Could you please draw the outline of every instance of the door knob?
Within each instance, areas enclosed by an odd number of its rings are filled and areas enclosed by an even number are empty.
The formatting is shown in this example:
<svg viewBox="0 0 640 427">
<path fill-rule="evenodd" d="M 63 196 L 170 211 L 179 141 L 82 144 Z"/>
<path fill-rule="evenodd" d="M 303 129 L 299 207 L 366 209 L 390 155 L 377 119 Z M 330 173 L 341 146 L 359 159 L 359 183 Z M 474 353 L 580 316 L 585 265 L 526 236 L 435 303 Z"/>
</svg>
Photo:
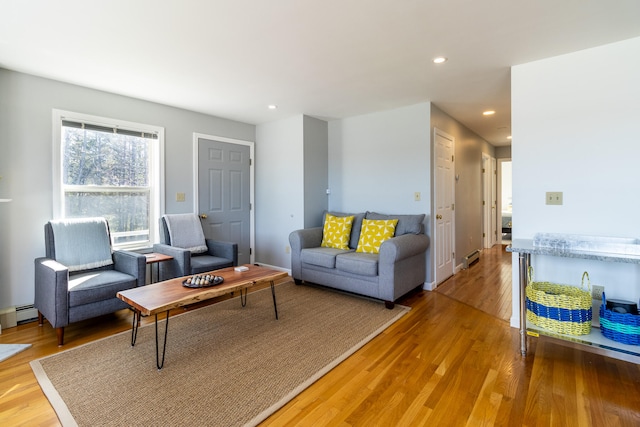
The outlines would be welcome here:
<svg viewBox="0 0 640 427">
<path fill-rule="evenodd" d="M 440 220 L 441 218 L 442 220 L 442 215 L 438 215 L 440 214 L 436 215 L 436 219 Z"/>
<path fill-rule="evenodd" d="M 202 219 L 207 219 L 207 215 L 203 213 L 202 213 L 198 216 Z"/>
</svg>

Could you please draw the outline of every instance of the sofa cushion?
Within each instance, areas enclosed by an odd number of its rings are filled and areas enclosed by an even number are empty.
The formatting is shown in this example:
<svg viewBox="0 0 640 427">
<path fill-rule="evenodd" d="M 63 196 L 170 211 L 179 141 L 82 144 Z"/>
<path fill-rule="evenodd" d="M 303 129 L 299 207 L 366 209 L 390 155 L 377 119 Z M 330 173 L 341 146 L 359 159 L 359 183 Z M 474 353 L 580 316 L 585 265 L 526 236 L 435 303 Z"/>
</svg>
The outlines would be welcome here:
<svg viewBox="0 0 640 427">
<path fill-rule="evenodd" d="M 336 264 L 336 256 L 347 252 L 347 251 L 331 248 L 326 248 L 318 247 L 316 248 L 309 248 L 301 250 L 301 262 L 305 264 L 309 264 L 322 267 L 331 268 L 335 268 Z"/>
<path fill-rule="evenodd" d="M 366 276 L 378 276 L 378 262 L 379 254 L 360 253 L 350 252 L 350 253 L 341 254 L 336 257 L 336 268 L 337 270 L 354 274 Z"/>
<path fill-rule="evenodd" d="M 398 219 L 398 223 L 395 232 L 395 236 L 398 236 L 406 234 L 423 234 L 423 222 L 426 214 L 400 215 L 386 215 L 373 212 L 369 212 L 365 215 L 367 219 L 381 220 Z"/>
<path fill-rule="evenodd" d="M 70 275 L 68 284 L 69 294 L 69 306 L 71 307 L 106 300 L 110 298 L 116 298 L 117 292 L 135 287 L 136 285 L 136 278 L 128 274 L 113 270 L 104 270 Z"/>
<path fill-rule="evenodd" d="M 364 219 L 362 225 L 359 242 L 357 247 L 356 252 L 361 253 L 371 253 L 375 254 L 379 253 L 380 246 L 384 241 L 394 237 L 396 226 L 398 222 L 398 219 L 378 220 L 374 220 Z"/>
<path fill-rule="evenodd" d="M 351 232 L 351 236 L 349 240 L 349 248 L 356 249 L 358 244 L 360 233 L 362 221 L 365 218 L 366 212 L 360 213 L 353 213 L 331 212 L 326 212 L 323 216 L 323 227 L 325 220 L 326 214 L 330 214 L 337 217 L 354 216 Z"/>
<path fill-rule="evenodd" d="M 198 274 L 222 268 L 227 267 L 233 266 L 233 260 L 231 259 L 204 254 L 205 255 L 198 254 L 194 254 L 191 258 L 191 274 Z"/>
<path fill-rule="evenodd" d="M 325 220 L 323 228 L 323 238 L 321 243 L 321 247 L 340 249 L 345 250 L 349 250 L 349 241 L 351 234 L 352 224 L 354 219 L 354 215 L 341 217 L 335 216 L 328 213 L 325 216 Z"/>
</svg>

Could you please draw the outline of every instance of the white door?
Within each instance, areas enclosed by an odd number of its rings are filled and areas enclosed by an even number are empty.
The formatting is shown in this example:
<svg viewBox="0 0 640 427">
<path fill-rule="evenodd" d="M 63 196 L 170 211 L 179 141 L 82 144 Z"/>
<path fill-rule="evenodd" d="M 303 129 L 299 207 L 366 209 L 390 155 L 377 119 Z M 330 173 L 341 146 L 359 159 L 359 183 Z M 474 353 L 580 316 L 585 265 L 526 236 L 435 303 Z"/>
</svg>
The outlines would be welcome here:
<svg viewBox="0 0 640 427">
<path fill-rule="evenodd" d="M 491 227 L 490 223 L 491 219 L 491 195 L 490 184 L 491 180 L 489 176 L 490 172 L 490 156 L 482 152 L 482 183 L 483 217 L 483 248 L 492 248 L 491 239 Z"/>
<path fill-rule="evenodd" d="M 252 180 L 252 143 L 202 135 L 196 135 L 195 140 L 197 151 L 197 159 L 198 171 L 197 176 L 198 212 L 201 217 L 204 232 L 206 237 L 211 239 L 238 243 L 238 261 L 239 265 L 253 263 L 254 258 L 252 253 L 253 241 L 253 225 L 252 205 L 253 201 Z"/>
<path fill-rule="evenodd" d="M 498 230 L 497 225 L 498 221 L 497 208 L 497 168 L 496 159 L 482 152 L 482 177 L 483 199 L 483 247 L 490 248 L 496 244 L 498 239 Z"/>
<path fill-rule="evenodd" d="M 433 228 L 434 232 L 435 260 L 435 280 L 436 286 L 453 275 L 455 266 L 454 229 L 454 203 L 455 199 L 454 188 L 454 138 L 435 128 L 434 133 L 434 156 L 435 162 L 434 193 L 435 215 Z"/>
</svg>

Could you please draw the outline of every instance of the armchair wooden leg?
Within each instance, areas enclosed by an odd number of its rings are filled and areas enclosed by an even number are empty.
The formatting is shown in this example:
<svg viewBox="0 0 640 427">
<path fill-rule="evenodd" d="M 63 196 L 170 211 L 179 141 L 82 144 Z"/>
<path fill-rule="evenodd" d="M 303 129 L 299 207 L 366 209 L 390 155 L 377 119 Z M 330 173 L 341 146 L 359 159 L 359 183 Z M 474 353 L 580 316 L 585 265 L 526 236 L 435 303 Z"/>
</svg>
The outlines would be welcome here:
<svg viewBox="0 0 640 427">
<path fill-rule="evenodd" d="M 44 318 L 44 317 L 40 311 L 38 311 L 38 322 L 39 326 L 43 326 Z"/>
<path fill-rule="evenodd" d="M 393 309 L 395 305 L 393 301 L 385 301 L 385 306 L 386 308 L 391 310 L 392 309 Z"/>
<path fill-rule="evenodd" d="M 64 327 L 59 327 L 57 328 L 56 329 L 57 337 L 58 341 L 58 345 L 59 347 L 63 346 L 64 334 Z"/>
</svg>

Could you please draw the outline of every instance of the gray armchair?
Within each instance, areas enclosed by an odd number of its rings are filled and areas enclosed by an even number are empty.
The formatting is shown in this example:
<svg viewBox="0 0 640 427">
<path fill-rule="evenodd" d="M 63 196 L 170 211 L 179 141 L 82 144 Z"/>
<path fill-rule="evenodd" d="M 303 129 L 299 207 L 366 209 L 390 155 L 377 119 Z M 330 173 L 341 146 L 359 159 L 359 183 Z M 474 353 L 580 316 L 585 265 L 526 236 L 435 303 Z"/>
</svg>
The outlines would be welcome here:
<svg viewBox="0 0 640 427">
<path fill-rule="evenodd" d="M 236 243 L 217 241 L 205 238 L 199 218 L 196 214 L 173 214 L 160 217 L 160 244 L 154 244 L 153 248 L 154 252 L 172 256 L 173 260 L 160 263 L 159 268 L 159 280 L 168 280 L 173 278 L 197 274 L 238 265 L 238 248 Z"/>
<path fill-rule="evenodd" d="M 39 325 L 46 318 L 57 331 L 58 345 L 62 347 L 64 340 L 64 327 L 71 323 L 114 312 L 129 306 L 116 297 L 117 292 L 144 285 L 146 277 L 146 259 L 144 255 L 128 251 L 112 251 L 108 222 L 103 218 L 89 218 L 55 221 L 51 221 L 44 225 L 46 257 L 35 258 L 35 306 L 38 311 Z"/>
</svg>

